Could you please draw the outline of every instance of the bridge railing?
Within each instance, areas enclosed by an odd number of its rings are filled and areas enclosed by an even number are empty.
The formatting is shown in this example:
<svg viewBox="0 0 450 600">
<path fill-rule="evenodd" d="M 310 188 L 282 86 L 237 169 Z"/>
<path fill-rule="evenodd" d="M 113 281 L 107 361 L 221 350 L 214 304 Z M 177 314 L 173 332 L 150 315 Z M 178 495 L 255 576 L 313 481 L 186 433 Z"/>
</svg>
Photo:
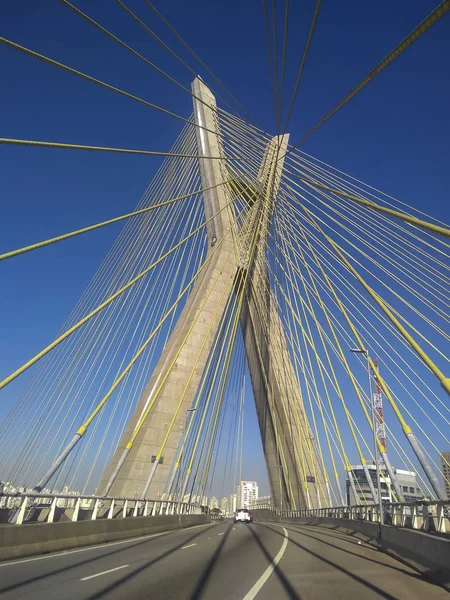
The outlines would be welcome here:
<svg viewBox="0 0 450 600">
<path fill-rule="evenodd" d="M 425 501 L 413 503 L 383 503 L 383 520 L 385 524 L 392 525 L 430 532 L 450 533 L 450 501 Z M 380 510 L 378 504 L 357 505 L 349 506 L 331 507 L 307 510 L 291 511 L 283 511 L 269 504 L 255 505 L 249 505 L 249 509 L 254 511 L 260 509 L 270 510 L 281 519 L 286 518 L 329 518 L 367 521 L 376 523 L 380 523 Z"/>
<path fill-rule="evenodd" d="M 0 523 L 13 523 L 17 525 L 32 522 L 43 522 L 52 523 L 58 521 L 72 521 L 106 519 L 185 514 L 200 514 L 207 512 L 205 508 L 197 505 L 169 500 L 160 500 L 113 497 L 100 497 L 92 495 L 80 495 L 57 493 L 40 493 L 27 492 L 23 493 L 0 493 Z"/>
</svg>

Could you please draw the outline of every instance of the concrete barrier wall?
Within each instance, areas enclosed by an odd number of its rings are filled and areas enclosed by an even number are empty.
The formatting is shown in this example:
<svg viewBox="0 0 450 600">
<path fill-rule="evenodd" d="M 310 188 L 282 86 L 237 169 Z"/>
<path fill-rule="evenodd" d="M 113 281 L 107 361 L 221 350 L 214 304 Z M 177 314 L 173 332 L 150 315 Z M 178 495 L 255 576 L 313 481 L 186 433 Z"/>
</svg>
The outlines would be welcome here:
<svg viewBox="0 0 450 600">
<path fill-rule="evenodd" d="M 21 525 L 0 525 L 0 560 L 7 560 L 51 552 L 66 550 L 74 548 L 124 539 L 208 523 L 207 515 L 174 515 L 172 516 L 157 516 L 141 517 L 111 520 L 106 519 L 91 521 L 47 523 L 33 523 Z"/>
<path fill-rule="evenodd" d="M 279 517 L 269 509 L 252 509 L 251 511 L 255 522 L 276 522 L 280 521 L 280 517 Z M 294 521 L 291 518 L 290 521 Z"/>
<path fill-rule="evenodd" d="M 450 592 L 450 537 L 389 525 L 382 525 L 365 521 L 331 518 L 298 518 L 288 519 L 284 518 L 282 522 L 337 529 L 367 542 L 413 568 L 429 579 L 443 586 L 446 590 Z M 278 517 L 268 510 L 252 510 L 255 521 L 281 521 Z"/>
<path fill-rule="evenodd" d="M 363 521 L 357 521 L 346 519 L 324 518 L 303 518 L 301 519 L 290 519 L 289 522 L 295 522 L 307 525 L 327 527 L 335 529 L 337 528 L 342 531 L 366 542 L 379 546 L 380 536 L 380 524 Z"/>
</svg>

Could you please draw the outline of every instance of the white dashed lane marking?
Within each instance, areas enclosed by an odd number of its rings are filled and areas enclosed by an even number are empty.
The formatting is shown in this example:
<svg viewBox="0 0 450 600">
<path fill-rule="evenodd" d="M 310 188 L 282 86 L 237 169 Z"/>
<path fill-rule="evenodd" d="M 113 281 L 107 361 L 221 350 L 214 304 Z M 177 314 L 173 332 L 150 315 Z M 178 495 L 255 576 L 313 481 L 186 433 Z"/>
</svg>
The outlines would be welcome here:
<svg viewBox="0 0 450 600">
<path fill-rule="evenodd" d="M 124 568 L 129 567 L 129 565 L 123 565 L 106 571 L 91 575 L 80 579 L 80 581 L 85 581 L 104 575 L 111 573 Z"/>
<path fill-rule="evenodd" d="M 180 549 L 183 550 L 189 548 L 190 548 L 197 545 L 196 543 L 192 543 L 194 544 L 190 544 L 183 547 Z"/>
</svg>

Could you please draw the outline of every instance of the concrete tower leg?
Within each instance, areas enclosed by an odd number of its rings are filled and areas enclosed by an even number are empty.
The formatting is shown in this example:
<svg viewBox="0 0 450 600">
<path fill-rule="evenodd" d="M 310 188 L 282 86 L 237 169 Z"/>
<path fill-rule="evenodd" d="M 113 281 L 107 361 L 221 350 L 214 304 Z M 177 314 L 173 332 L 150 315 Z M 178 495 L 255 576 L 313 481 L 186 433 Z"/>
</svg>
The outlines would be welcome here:
<svg viewBox="0 0 450 600">
<path fill-rule="evenodd" d="M 141 496 L 152 475 L 145 497 L 157 499 L 162 495 L 183 434 L 187 411 L 192 405 L 228 299 L 233 289 L 245 277 L 246 285 L 242 312 L 240 317 L 271 488 L 276 505 L 285 509 L 324 506 L 329 504 L 326 485 L 320 467 L 284 331 L 264 264 L 265 242 L 279 183 L 288 136 L 275 137 L 268 145 L 256 180 L 243 187 L 241 196 L 249 201 L 249 212 L 240 232 L 235 229 L 229 187 L 222 184 L 204 193 L 204 205 L 206 220 L 220 211 L 207 225 L 208 254 L 211 258 L 194 287 L 99 486 L 97 492 L 102 493 L 112 474 L 118 473 L 108 494 L 118 496 Z M 193 83 L 194 111 L 199 154 L 203 156 L 225 156 L 220 137 L 215 97 L 198 77 Z M 203 188 L 210 188 L 230 179 L 226 161 L 200 158 L 200 166 Z M 154 462 L 183 392 L 184 399 L 164 450 L 161 462 L 155 466 Z M 125 460 L 124 449 L 151 400 L 154 404 Z M 184 388 L 194 368 L 194 374 L 185 393 Z M 233 192 L 239 191 L 239 185 L 233 184 Z M 207 334 L 207 339 L 198 358 L 198 354 Z M 208 292 L 214 286 L 214 292 L 208 297 Z"/>
<path fill-rule="evenodd" d="M 187 411 L 192 405 L 232 287 L 233 278 L 236 272 L 236 260 L 234 252 L 234 236 L 232 212 L 229 206 L 230 198 L 226 185 L 220 185 L 204 193 L 205 218 L 209 218 L 222 209 L 224 209 L 207 224 L 208 255 L 214 254 L 197 281 L 159 360 L 151 378 L 143 393 L 121 440 L 98 488 L 98 492 L 102 493 L 115 470 L 126 446 L 142 415 L 162 381 L 166 378 L 152 408 L 108 494 L 119 496 L 141 496 L 155 460 L 192 370 L 196 368 L 166 445 L 161 462 L 157 465 L 150 485 L 146 494 L 146 498 L 159 498 L 163 492 L 184 430 Z M 200 100 L 194 99 L 195 122 L 206 129 L 196 128 L 199 152 L 202 156 L 223 156 L 223 149 L 218 132 L 215 98 L 199 78 L 192 85 L 193 94 Z M 200 165 L 203 187 L 217 186 L 230 178 L 225 170 L 225 161 L 206 159 L 200 159 Z M 198 355 L 206 334 L 208 338 L 203 347 L 199 361 Z M 171 363 L 182 345 L 182 349 L 171 369 Z M 223 237 L 223 241 L 215 248 L 216 243 Z M 195 326 L 188 332 L 196 318 Z M 213 286 L 215 290 L 207 297 Z"/>
<path fill-rule="evenodd" d="M 279 138 L 275 137 L 267 148 L 259 174 L 260 192 L 253 199 L 253 222 L 258 238 L 253 256 L 248 256 L 248 263 L 240 266 L 243 277 L 245 269 L 249 269 L 246 299 L 241 316 L 241 321 L 262 441 L 273 500 L 276 506 L 285 510 L 329 506 L 330 502 L 328 489 L 322 469 L 318 459 L 315 443 L 304 408 L 299 385 L 292 362 L 283 326 L 265 267 L 266 239 L 278 190 L 288 139 L 288 135 Z"/>
</svg>

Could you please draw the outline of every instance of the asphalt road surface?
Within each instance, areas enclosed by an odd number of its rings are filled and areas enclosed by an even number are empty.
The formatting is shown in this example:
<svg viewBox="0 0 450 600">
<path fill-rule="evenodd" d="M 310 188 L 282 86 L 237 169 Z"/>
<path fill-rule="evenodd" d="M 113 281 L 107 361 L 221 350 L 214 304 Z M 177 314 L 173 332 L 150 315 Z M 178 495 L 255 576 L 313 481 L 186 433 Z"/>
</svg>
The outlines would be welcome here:
<svg viewBox="0 0 450 600">
<path fill-rule="evenodd" d="M 96 546 L 0 564 L 0 600 L 23 598 L 34 600 L 94 599 L 205 600 L 279 600 L 292 599 L 309 600 L 338 599 L 353 600 L 380 598 L 414 600 L 450 599 L 450 595 L 444 589 L 427 582 L 411 569 L 367 545 L 339 532 L 291 524 L 237 524 L 222 522 Z"/>
</svg>

